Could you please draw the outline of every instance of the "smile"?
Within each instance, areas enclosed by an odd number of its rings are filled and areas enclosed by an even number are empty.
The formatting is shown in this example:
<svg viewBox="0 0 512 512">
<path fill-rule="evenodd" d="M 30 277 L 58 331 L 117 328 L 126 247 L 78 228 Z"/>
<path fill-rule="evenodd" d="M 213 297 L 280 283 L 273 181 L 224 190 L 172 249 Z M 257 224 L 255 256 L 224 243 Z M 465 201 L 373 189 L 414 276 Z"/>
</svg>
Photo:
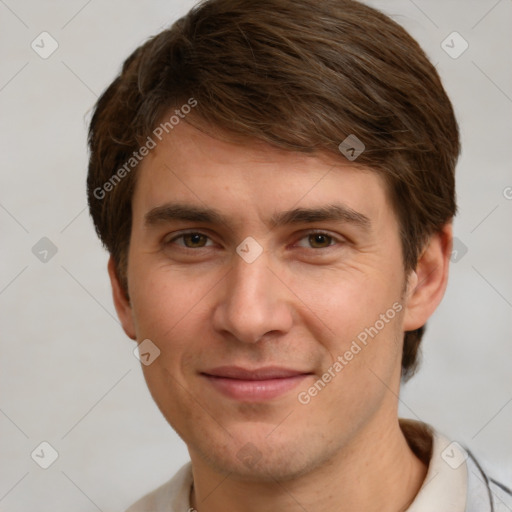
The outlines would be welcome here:
<svg viewBox="0 0 512 512">
<path fill-rule="evenodd" d="M 282 395 L 298 386 L 305 378 L 311 375 L 312 373 L 275 367 L 268 367 L 251 370 L 233 366 L 229 366 L 212 369 L 201 373 L 201 376 L 208 380 L 212 387 L 225 396 L 235 400 L 247 402 L 260 402 L 270 400 Z"/>
</svg>

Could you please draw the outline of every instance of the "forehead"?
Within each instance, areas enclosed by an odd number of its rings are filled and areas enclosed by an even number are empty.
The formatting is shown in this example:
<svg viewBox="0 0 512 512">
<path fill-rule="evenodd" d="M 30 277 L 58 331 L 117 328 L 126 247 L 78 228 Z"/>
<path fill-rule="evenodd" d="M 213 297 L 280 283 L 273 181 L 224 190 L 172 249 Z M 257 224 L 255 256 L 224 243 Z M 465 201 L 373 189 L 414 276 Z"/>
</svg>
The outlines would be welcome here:
<svg viewBox="0 0 512 512">
<path fill-rule="evenodd" d="M 149 210 L 176 199 L 200 206 L 209 205 L 233 215 L 244 216 L 240 210 L 269 211 L 290 210 L 293 206 L 314 207 L 341 202 L 350 208 L 367 216 L 378 216 L 383 208 L 390 209 L 385 181 L 377 172 L 350 162 L 343 156 L 334 156 L 326 153 L 308 154 L 281 149 L 257 140 L 235 141 L 224 132 L 206 133 L 183 121 L 158 144 L 139 166 L 133 203 L 134 213 L 145 215 Z"/>
</svg>

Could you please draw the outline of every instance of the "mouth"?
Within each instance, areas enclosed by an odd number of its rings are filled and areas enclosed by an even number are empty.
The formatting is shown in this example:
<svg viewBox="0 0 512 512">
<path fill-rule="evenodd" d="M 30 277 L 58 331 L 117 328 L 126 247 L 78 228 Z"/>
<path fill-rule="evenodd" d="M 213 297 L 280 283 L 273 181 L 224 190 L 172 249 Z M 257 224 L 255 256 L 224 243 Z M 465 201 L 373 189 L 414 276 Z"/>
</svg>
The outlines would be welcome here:
<svg viewBox="0 0 512 512">
<path fill-rule="evenodd" d="M 279 367 L 264 367 L 253 369 L 249 369 L 233 366 L 224 366 L 215 368 L 201 373 L 200 375 L 207 380 L 214 389 L 229 398 L 240 401 L 249 402 L 260 402 L 267 401 L 280 396 L 293 389 L 313 373 Z"/>
</svg>

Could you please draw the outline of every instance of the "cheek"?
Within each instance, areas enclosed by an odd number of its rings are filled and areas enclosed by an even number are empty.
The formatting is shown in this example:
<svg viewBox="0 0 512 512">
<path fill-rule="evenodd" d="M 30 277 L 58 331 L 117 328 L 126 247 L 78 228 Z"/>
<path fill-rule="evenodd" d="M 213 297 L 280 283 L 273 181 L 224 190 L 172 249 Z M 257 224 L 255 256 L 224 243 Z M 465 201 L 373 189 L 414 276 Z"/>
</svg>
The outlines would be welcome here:
<svg viewBox="0 0 512 512">
<path fill-rule="evenodd" d="M 394 302 L 400 299 L 399 286 L 387 279 L 381 279 L 378 272 L 363 271 L 356 269 L 348 269 L 341 271 L 337 269 L 320 270 L 298 273 L 289 276 L 288 284 L 300 301 L 299 306 L 305 315 L 309 315 L 311 323 L 315 323 L 322 327 L 324 331 L 339 334 L 353 335 L 379 319 L 379 315 L 391 308 Z"/>
<path fill-rule="evenodd" d="M 145 268 L 149 269 L 145 272 L 133 277 L 132 305 L 136 322 L 138 342 L 148 339 L 158 347 L 159 355 L 151 364 L 142 367 L 149 390 L 164 414 L 173 417 L 174 413 L 180 410 L 188 399 L 188 392 L 183 392 L 188 386 L 192 366 L 190 362 L 198 351 L 198 343 L 208 337 L 208 317 L 209 311 L 208 294 L 213 285 L 209 281 L 190 279 L 185 273 L 156 266 L 151 267 L 148 263 Z M 169 389 L 173 391 L 169 397 Z"/>
<path fill-rule="evenodd" d="M 303 303 L 301 320 L 315 339 L 323 345 L 325 350 L 322 368 L 336 375 L 332 390 L 347 386 L 355 391 L 353 396 L 364 397 L 365 393 L 371 393 L 374 385 L 379 386 L 379 382 L 374 373 L 388 380 L 401 355 L 400 333 L 403 307 L 400 301 L 401 277 L 398 272 L 396 278 L 390 279 L 381 272 L 363 272 L 354 270 L 342 272 L 337 269 L 329 274 L 304 275 L 294 280 L 291 286 Z M 344 368 L 337 373 L 332 365 L 337 360 Z M 350 402 L 350 397 L 342 393 L 343 399 Z"/>
<path fill-rule="evenodd" d="M 155 265 L 149 262 L 138 264 L 138 269 L 147 269 L 143 272 L 139 271 L 132 273 L 130 284 L 132 291 L 132 305 L 137 325 L 137 338 L 151 334 L 161 336 L 168 335 L 172 337 L 172 331 L 187 325 L 192 326 L 196 323 L 189 320 L 198 316 L 204 309 L 204 303 L 209 293 L 219 280 L 215 275 L 191 276 L 182 270 L 173 268 L 168 265 Z"/>
</svg>

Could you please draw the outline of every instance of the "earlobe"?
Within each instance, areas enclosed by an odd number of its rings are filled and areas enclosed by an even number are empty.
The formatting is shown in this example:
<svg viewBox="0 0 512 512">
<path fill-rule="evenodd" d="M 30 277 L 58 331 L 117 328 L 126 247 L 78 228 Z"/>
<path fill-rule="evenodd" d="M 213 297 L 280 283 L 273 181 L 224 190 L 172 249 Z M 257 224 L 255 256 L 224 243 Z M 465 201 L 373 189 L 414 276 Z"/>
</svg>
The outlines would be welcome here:
<svg viewBox="0 0 512 512">
<path fill-rule="evenodd" d="M 135 324 L 134 325 L 133 313 L 131 305 L 122 286 L 116 271 L 114 260 L 111 255 L 108 262 L 108 272 L 111 283 L 114 304 L 119 318 L 124 331 L 128 337 L 134 340 L 136 339 Z"/>
<path fill-rule="evenodd" d="M 412 331 L 424 325 L 442 300 L 447 286 L 449 264 L 452 245 L 452 226 L 449 222 L 438 232 L 432 235 L 426 245 L 419 259 L 415 270 L 411 273 L 406 298 L 403 331 Z"/>
</svg>

